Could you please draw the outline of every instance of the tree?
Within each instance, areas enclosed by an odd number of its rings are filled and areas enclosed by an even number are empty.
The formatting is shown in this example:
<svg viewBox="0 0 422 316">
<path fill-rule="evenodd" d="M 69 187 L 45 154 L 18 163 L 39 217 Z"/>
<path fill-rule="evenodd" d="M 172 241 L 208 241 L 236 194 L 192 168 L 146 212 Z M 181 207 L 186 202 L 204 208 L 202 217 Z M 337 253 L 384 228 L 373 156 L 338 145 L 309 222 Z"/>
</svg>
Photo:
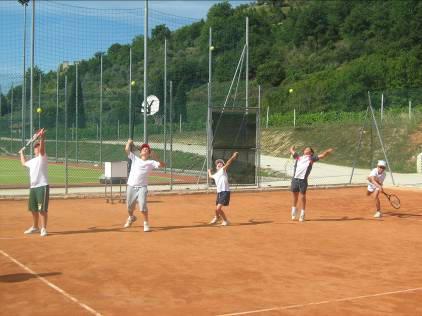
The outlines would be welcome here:
<svg viewBox="0 0 422 316">
<path fill-rule="evenodd" d="M 166 38 L 169 39 L 171 34 L 171 32 L 169 28 L 164 24 L 159 24 L 161 25 L 157 25 L 152 31 L 151 34 L 151 38 L 154 42 L 155 41 L 162 43 Z"/>
</svg>

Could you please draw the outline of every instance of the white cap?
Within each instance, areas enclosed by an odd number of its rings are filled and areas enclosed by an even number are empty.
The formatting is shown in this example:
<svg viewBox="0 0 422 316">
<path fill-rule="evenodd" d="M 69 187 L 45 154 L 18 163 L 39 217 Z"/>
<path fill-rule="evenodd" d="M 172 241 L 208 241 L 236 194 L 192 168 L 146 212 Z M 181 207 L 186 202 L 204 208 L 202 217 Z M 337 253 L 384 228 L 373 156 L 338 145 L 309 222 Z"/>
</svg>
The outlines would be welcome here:
<svg viewBox="0 0 422 316">
<path fill-rule="evenodd" d="M 379 166 L 386 167 L 386 162 L 383 160 L 379 160 L 377 164 L 377 166 Z"/>
</svg>

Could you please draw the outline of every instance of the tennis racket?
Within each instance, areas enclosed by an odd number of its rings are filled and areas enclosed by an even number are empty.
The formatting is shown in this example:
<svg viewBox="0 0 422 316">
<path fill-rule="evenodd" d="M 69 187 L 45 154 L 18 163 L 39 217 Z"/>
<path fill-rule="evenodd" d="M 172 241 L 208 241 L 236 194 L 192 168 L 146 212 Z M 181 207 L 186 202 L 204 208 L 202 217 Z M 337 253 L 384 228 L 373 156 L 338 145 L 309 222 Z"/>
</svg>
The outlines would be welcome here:
<svg viewBox="0 0 422 316">
<path fill-rule="evenodd" d="M 387 194 L 387 193 L 383 191 L 382 193 L 386 196 L 390 203 L 393 208 L 398 209 L 399 209 L 401 205 L 400 203 L 400 199 L 394 194 Z"/>
<path fill-rule="evenodd" d="M 40 129 L 35 133 L 33 135 L 27 142 L 24 146 L 24 147 L 21 148 L 19 152 L 24 150 L 29 146 L 35 142 L 43 133 L 46 130 L 43 128 L 41 129 Z"/>
</svg>

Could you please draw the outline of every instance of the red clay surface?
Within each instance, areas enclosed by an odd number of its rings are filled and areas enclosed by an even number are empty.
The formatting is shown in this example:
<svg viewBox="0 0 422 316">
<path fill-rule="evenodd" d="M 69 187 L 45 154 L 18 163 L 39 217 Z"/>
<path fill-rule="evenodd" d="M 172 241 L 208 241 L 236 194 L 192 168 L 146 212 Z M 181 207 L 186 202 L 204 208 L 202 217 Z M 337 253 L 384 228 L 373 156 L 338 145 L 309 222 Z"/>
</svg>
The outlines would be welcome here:
<svg viewBox="0 0 422 316">
<path fill-rule="evenodd" d="M 43 239 L 38 235 L 24 236 L 22 232 L 30 225 L 30 214 L 25 211 L 27 201 L 0 201 L 0 303 L 2 315 L 91 315 L 79 304 L 86 304 L 101 315 L 322 315 L 422 315 L 422 195 L 420 191 L 394 191 L 402 199 L 402 209 L 394 212 L 383 199 L 386 216 L 379 220 L 373 219 L 372 201 L 365 196 L 365 188 L 309 190 L 307 222 L 302 223 L 290 221 L 290 193 L 286 191 L 233 193 L 231 204 L 226 210 L 233 225 L 226 227 L 206 225 L 213 215 L 214 194 L 190 195 L 151 195 L 149 201 L 152 232 L 144 233 L 141 229 L 142 221 L 138 212 L 138 221 L 129 229 L 122 228 L 127 216 L 124 204 L 108 204 L 102 199 L 50 200 L 49 236 Z M 11 260 L 5 254 L 15 259 L 76 299 L 77 303 L 52 288 Z"/>
</svg>

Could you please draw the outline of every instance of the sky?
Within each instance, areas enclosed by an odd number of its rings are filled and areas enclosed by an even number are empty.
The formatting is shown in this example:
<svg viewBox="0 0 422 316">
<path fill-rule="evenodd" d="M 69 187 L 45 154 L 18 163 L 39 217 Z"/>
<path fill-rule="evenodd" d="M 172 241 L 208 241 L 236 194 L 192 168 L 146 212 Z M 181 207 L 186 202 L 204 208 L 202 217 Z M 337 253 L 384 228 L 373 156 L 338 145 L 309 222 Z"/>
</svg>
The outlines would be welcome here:
<svg viewBox="0 0 422 316">
<path fill-rule="evenodd" d="M 149 0 L 148 5 L 150 9 L 156 10 L 165 13 L 184 17 L 188 17 L 198 19 L 205 18 L 209 8 L 216 3 L 221 1 L 191 0 L 178 1 L 176 0 L 169 0 L 165 1 L 159 0 Z M 136 8 L 144 8 L 144 0 L 132 1 L 115 1 L 107 0 L 105 1 L 101 1 L 101 7 L 105 9 L 108 8 L 116 8 L 118 7 L 123 9 Z M 70 1 L 65 1 L 65 2 L 73 5 L 94 8 L 99 8 L 99 1 Z M 231 0 L 230 3 L 234 6 L 254 2 L 251 0 Z M 64 2 L 62 1 L 54 0 L 57 2 Z"/>
<path fill-rule="evenodd" d="M 36 12 L 35 25 L 35 64 L 45 72 L 57 69 L 58 65 L 64 61 L 72 61 L 90 58 L 97 52 L 107 50 L 113 43 L 130 44 L 135 36 L 143 33 L 144 0 L 132 1 L 109 1 L 36 0 L 35 5 Z M 22 81 L 23 65 L 23 39 L 24 11 L 22 6 L 15 0 L 0 0 L 0 88 L 3 92 L 7 91 L 12 84 L 18 84 Z M 176 1 L 149 0 L 149 33 L 155 25 L 164 24 L 173 30 L 192 23 L 206 17 L 207 12 L 211 6 L 222 1 L 203 1 L 199 0 Z M 30 66 L 30 57 L 32 0 L 27 8 L 27 18 L 26 67 Z M 253 2 L 249 0 L 230 1 L 232 7 Z"/>
</svg>

